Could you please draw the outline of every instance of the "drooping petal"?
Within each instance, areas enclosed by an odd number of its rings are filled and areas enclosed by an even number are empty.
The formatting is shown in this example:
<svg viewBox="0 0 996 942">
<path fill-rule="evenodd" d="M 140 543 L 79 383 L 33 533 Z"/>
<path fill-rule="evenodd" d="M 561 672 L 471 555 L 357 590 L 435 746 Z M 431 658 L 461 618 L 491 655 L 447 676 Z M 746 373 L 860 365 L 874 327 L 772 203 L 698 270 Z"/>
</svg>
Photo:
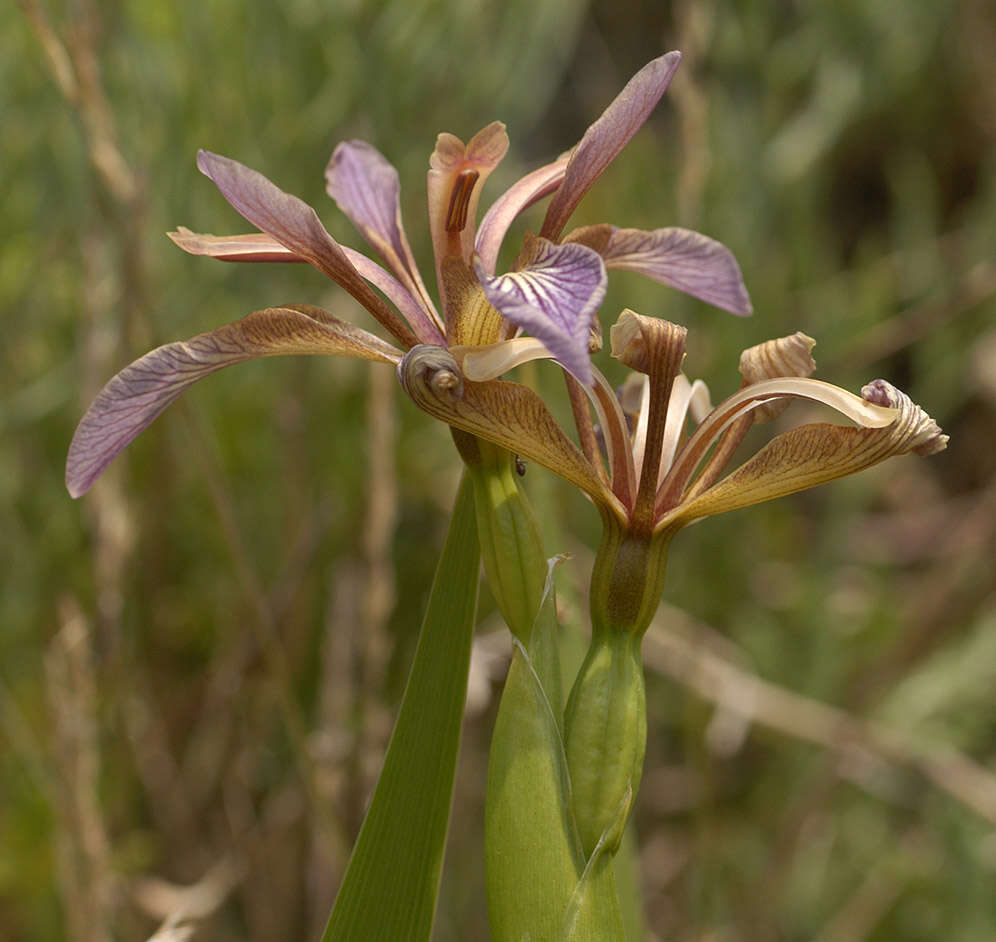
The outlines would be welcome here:
<svg viewBox="0 0 996 942">
<path fill-rule="evenodd" d="M 431 320 L 441 327 L 439 319 L 416 265 L 402 222 L 400 202 L 400 181 L 396 170 L 375 148 L 363 141 L 355 140 L 339 144 L 334 151 L 325 172 L 327 191 L 372 247 L 379 253 L 395 276 L 422 304 Z"/>
<path fill-rule="evenodd" d="M 305 258 L 295 254 L 264 232 L 221 237 L 208 234 L 195 233 L 183 226 L 174 231 L 166 234 L 176 245 L 190 254 L 209 257 L 231 262 L 307 262 Z M 425 309 L 410 291 L 380 265 L 358 252 L 346 246 L 339 246 L 346 258 L 369 283 L 384 293 L 410 324 L 418 325 L 418 334 L 443 344 L 443 335 L 437 326 L 428 319 Z"/>
<path fill-rule="evenodd" d="M 636 74 L 597 120 L 589 127 L 571 155 L 563 183 L 551 201 L 540 234 L 549 239 L 558 238 L 572 213 L 586 192 L 644 123 L 666 90 L 680 62 L 681 53 L 674 51 L 651 61 Z"/>
<path fill-rule="evenodd" d="M 884 381 L 878 380 L 862 389 L 863 396 L 895 410 L 896 420 L 886 427 L 858 428 L 824 424 L 806 425 L 776 437 L 738 469 L 691 501 L 681 504 L 658 522 L 660 528 L 684 524 L 698 518 L 744 507 L 813 487 L 862 470 L 893 456 L 909 453 L 930 454 L 943 449 L 948 441 L 934 421 L 907 396 Z"/>
<path fill-rule="evenodd" d="M 590 246 L 601 254 L 608 269 L 629 270 L 653 279 L 737 315 L 745 316 L 752 313 L 752 307 L 739 265 L 730 250 L 715 240 L 694 231 L 674 227 L 651 230 L 625 229 L 604 224 L 575 230 L 564 241 L 577 241 Z"/>
<path fill-rule="evenodd" d="M 407 348 L 422 340 L 367 284 L 346 257 L 341 247 L 325 229 L 314 210 L 300 199 L 283 191 L 261 174 L 233 160 L 203 150 L 198 152 L 197 167 L 216 184 L 224 197 L 243 217 L 282 244 L 293 253 L 305 259 L 350 293 Z"/>
<path fill-rule="evenodd" d="M 492 442 L 545 467 L 584 490 L 598 504 L 622 514 L 621 507 L 577 447 L 565 434 L 538 395 L 523 385 L 501 381 L 474 383 L 463 377 L 453 356 L 444 348 L 421 345 L 409 351 L 399 365 L 398 374 L 403 388 L 421 409 L 436 418 Z"/>
<path fill-rule="evenodd" d="M 443 261 L 449 257 L 459 257 L 465 265 L 470 265 L 474 247 L 478 205 L 485 181 L 507 152 L 509 143 L 504 124 L 493 122 L 475 135 L 466 145 L 452 134 L 444 133 L 438 135 L 435 149 L 430 158 L 430 168 L 427 175 L 427 189 L 430 230 L 443 307 L 447 320 L 450 314 L 441 275 Z"/>
<path fill-rule="evenodd" d="M 149 426 L 181 393 L 201 378 L 233 364 L 260 357 L 296 354 L 340 355 L 383 362 L 399 362 L 402 352 L 375 336 L 309 305 L 289 305 L 255 312 L 235 322 L 183 342 L 170 343 L 153 350 L 121 371 L 105 385 L 79 424 L 68 452 L 65 483 L 72 497 L 84 494 L 107 466 L 139 433 Z"/>
<path fill-rule="evenodd" d="M 562 366 L 587 387 L 593 383 L 589 353 L 590 323 L 605 294 L 606 278 L 604 266 L 598 254 L 581 245 L 558 245 L 547 240 L 534 238 L 527 241 L 526 252 L 529 263 L 520 270 L 492 278 L 477 261 L 475 268 L 488 301 L 510 322 L 542 341 Z"/>
<path fill-rule="evenodd" d="M 562 183 L 570 155 L 564 155 L 557 160 L 530 173 L 515 183 L 491 205 L 480 224 L 476 238 L 475 249 L 487 274 L 495 274 L 499 250 L 506 233 L 513 220 L 528 207 L 557 188 Z"/>
<path fill-rule="evenodd" d="M 799 398 L 825 404 L 864 428 L 884 428 L 896 422 L 899 413 L 896 409 L 868 401 L 832 384 L 804 377 L 784 377 L 759 382 L 744 387 L 722 402 L 707 416 L 689 439 L 681 448 L 657 495 L 656 506 L 657 514 L 670 509 L 680 503 L 696 470 L 709 450 L 727 428 L 754 410 L 779 399 Z"/>
</svg>

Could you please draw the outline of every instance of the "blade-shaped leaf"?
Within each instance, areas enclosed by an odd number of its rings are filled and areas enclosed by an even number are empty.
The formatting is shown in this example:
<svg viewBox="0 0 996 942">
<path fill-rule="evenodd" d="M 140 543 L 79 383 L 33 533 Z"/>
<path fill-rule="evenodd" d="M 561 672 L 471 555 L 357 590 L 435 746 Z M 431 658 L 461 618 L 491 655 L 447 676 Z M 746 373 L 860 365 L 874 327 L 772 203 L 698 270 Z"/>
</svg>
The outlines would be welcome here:
<svg viewBox="0 0 996 942">
<path fill-rule="evenodd" d="M 375 939 L 427 940 L 430 936 L 445 846 L 467 680 L 479 580 L 479 554 L 472 487 L 466 476 L 458 493 L 450 528 L 437 570 L 406 690 L 375 792 L 348 865 L 323 937 L 326 941 Z"/>
<path fill-rule="evenodd" d="M 148 353 L 114 376 L 102 389 L 78 425 L 67 457 L 66 482 L 70 495 L 77 498 L 86 492 L 111 461 L 182 393 L 200 379 L 230 365 L 261 357 L 300 354 L 340 355 L 385 362 L 397 362 L 402 354 L 388 343 L 311 305 L 291 305 L 254 312 L 243 319 L 185 341 L 167 344 Z"/>
</svg>

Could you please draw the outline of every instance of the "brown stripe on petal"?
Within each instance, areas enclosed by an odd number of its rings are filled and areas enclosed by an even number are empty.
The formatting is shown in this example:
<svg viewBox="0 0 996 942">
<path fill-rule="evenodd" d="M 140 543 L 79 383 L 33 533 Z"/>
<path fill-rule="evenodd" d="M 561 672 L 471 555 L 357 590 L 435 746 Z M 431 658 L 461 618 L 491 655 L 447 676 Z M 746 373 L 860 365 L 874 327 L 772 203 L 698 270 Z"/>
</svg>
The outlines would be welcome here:
<svg viewBox="0 0 996 942">
<path fill-rule="evenodd" d="M 459 172 L 456 176 L 452 186 L 449 204 L 446 215 L 445 228 L 447 232 L 461 232 L 466 227 L 470 200 L 475 186 L 480 177 L 479 171 L 470 169 Z"/>
</svg>

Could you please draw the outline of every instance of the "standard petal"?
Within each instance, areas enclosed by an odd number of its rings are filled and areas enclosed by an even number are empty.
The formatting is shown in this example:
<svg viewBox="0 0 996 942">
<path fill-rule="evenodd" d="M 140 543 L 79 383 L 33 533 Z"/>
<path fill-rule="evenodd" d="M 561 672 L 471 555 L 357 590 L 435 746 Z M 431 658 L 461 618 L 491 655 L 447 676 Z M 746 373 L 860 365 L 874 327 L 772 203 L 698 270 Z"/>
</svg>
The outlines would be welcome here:
<svg viewBox="0 0 996 942">
<path fill-rule="evenodd" d="M 80 497 L 119 453 L 193 383 L 222 368 L 254 358 L 295 354 L 343 355 L 362 359 L 398 363 L 402 353 L 386 342 L 315 307 L 303 304 L 259 310 L 240 320 L 186 341 L 168 344 L 155 349 L 125 368 L 107 383 L 80 422 L 70 447 L 66 467 L 66 485 L 72 497 Z"/>
<path fill-rule="evenodd" d="M 443 347 L 419 346 L 412 349 L 399 364 L 398 373 L 402 386 L 417 405 L 427 413 L 451 425 L 490 441 L 545 467 L 582 489 L 600 506 L 607 507 L 622 515 L 622 507 L 598 476 L 578 448 L 565 434 L 538 395 L 523 385 L 501 381 L 474 383 L 464 379 L 453 356 Z"/>
<path fill-rule="evenodd" d="M 481 223 L 476 238 L 475 249 L 487 274 L 494 274 L 499 250 L 505 235 L 513 220 L 528 207 L 554 190 L 562 183 L 570 155 L 565 155 L 557 160 L 530 173 L 516 182 L 492 204 Z"/>
<path fill-rule="evenodd" d="M 589 339 L 592 319 L 605 294 L 606 278 L 604 266 L 598 254 L 579 244 L 558 245 L 547 240 L 534 238 L 527 241 L 526 252 L 530 261 L 523 269 L 496 277 L 489 276 L 478 261 L 475 267 L 488 301 L 510 322 L 542 341 L 562 366 L 588 387 L 593 383 L 589 352 Z"/>
<path fill-rule="evenodd" d="M 183 226 L 167 234 L 176 245 L 188 253 L 233 262 L 304 262 L 308 260 L 295 254 L 264 232 L 221 237 L 208 234 L 195 233 Z M 443 335 L 435 323 L 429 320 L 423 306 L 410 291 L 380 265 L 358 252 L 346 246 L 339 247 L 361 276 L 385 295 L 410 324 L 418 325 L 418 334 L 437 343 L 443 343 Z"/>
<path fill-rule="evenodd" d="M 607 268 L 627 270 L 641 274 L 735 314 L 745 316 L 752 313 L 752 305 L 738 264 L 730 250 L 715 240 L 694 231 L 673 227 L 648 231 L 603 225 L 578 230 L 570 234 L 566 241 L 577 241 L 588 244 L 601 254 Z"/>
<path fill-rule="evenodd" d="M 400 184 L 397 171 L 375 148 L 363 141 L 355 140 L 339 144 L 333 153 L 325 172 L 327 191 L 372 247 L 379 253 L 395 276 L 422 303 L 430 317 L 439 326 L 438 316 L 425 288 L 403 227 L 400 204 Z"/>
<path fill-rule="evenodd" d="M 300 199 L 283 191 L 261 174 L 233 160 L 203 150 L 198 152 L 197 167 L 216 184 L 224 197 L 244 218 L 275 239 L 296 255 L 305 259 L 350 293 L 407 348 L 422 339 L 370 288 L 346 257 L 341 247 L 325 229 L 314 210 Z"/>
<path fill-rule="evenodd" d="M 650 62 L 633 77 L 595 123 L 591 125 L 572 152 L 563 183 L 551 201 L 540 234 L 549 239 L 558 238 L 572 213 L 587 191 L 643 124 L 666 90 L 681 60 L 681 54 L 675 50 Z"/>
</svg>

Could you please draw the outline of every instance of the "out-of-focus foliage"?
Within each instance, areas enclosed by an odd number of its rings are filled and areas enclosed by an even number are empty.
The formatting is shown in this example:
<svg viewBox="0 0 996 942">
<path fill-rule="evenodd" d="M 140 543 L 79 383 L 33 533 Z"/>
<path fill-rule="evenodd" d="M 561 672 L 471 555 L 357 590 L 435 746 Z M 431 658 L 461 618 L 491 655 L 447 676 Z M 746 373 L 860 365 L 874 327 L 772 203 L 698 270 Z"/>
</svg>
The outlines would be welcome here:
<svg viewBox="0 0 996 942">
<path fill-rule="evenodd" d="M 338 139 L 368 138 L 400 168 L 408 229 L 419 258 L 428 259 L 422 207 L 425 163 L 438 130 L 467 136 L 497 117 L 508 123 L 513 149 L 489 190 L 571 145 L 634 70 L 664 49 L 681 48 L 687 57 L 659 111 L 590 195 L 575 222 L 692 226 L 725 242 L 740 259 L 757 313 L 743 322 L 634 277 L 612 276 L 606 322 L 624 305 L 689 324 L 688 372 L 729 393 L 740 348 L 799 328 L 817 338 L 818 375 L 854 389 L 880 374 L 910 392 L 953 437 L 948 452 L 928 460 L 898 459 L 852 480 L 691 528 L 673 545 L 662 631 L 691 616 L 696 656 L 720 657 L 769 682 L 745 702 L 720 681 L 704 686 L 650 664 L 648 770 L 637 812 L 649 928 L 666 939 L 987 940 L 996 930 L 996 700 L 993 677 L 996 528 L 996 13 L 986 0 L 635 3 L 297 0 L 275 3 L 49 3 L 49 21 L 78 69 L 75 102 L 60 94 L 37 31 L 16 4 L 0 11 L 0 166 L 5 191 L 0 227 L 0 431 L 0 938 L 140 939 L 193 901 L 177 890 L 201 880 L 209 900 L 198 938 L 275 940 L 318 937 L 359 822 L 404 678 L 460 468 L 448 436 L 360 363 L 305 359 L 260 361 L 213 376 L 143 435 L 88 497 L 73 503 L 61 484 L 66 446 L 88 399 L 113 372 L 155 344 L 192 335 L 274 302 L 313 302 L 370 326 L 353 302 L 305 266 L 228 266 L 182 255 L 161 233 L 178 225 L 225 234 L 244 225 L 193 164 L 200 145 L 244 161 L 317 206 L 337 239 L 360 243 L 323 193 L 322 168 Z M 479 712 L 469 717 L 436 934 L 440 940 L 484 937 L 481 806 L 492 705 L 485 684 Z M 527 477 L 549 526 L 548 551 L 571 551 L 562 596 L 581 598 L 598 519 L 585 502 L 532 468 Z M 803 709 L 780 711 L 775 689 L 840 709 L 829 733 Z M 87 147 L 96 138 L 116 145 L 122 164 L 99 173 Z M 563 392 L 550 371 L 539 370 L 553 397 Z"/>
</svg>

